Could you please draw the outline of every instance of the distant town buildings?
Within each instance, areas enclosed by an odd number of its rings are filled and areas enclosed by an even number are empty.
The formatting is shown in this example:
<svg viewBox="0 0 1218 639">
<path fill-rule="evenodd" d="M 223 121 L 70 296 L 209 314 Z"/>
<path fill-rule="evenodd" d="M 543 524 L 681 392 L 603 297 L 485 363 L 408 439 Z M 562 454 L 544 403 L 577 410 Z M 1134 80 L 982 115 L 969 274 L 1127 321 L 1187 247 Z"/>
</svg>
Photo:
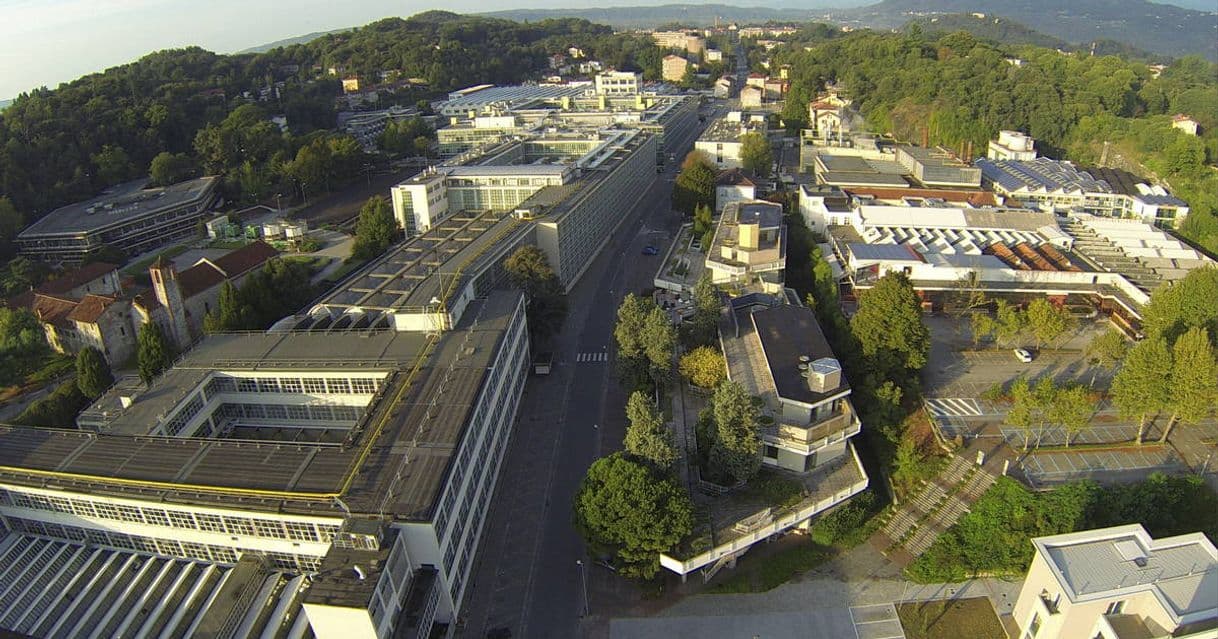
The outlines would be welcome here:
<svg viewBox="0 0 1218 639">
<path fill-rule="evenodd" d="M 1036 550 L 1012 614 L 1022 638 L 1065 639 L 1078 637 L 1112 639 L 1143 637 L 1209 637 L 1218 623 L 1218 552 L 1212 542 L 1201 532 L 1154 540 L 1139 523 L 1032 539 Z"/>
<path fill-rule="evenodd" d="M 704 38 L 696 33 L 681 31 L 658 31 L 651 34 L 657 46 L 667 49 L 677 49 L 693 55 L 700 55 L 706 46 Z"/>
<path fill-rule="evenodd" d="M 598 95 L 634 95 L 639 93 L 642 82 L 642 74 L 635 72 L 613 71 L 606 71 L 595 76 L 595 90 Z"/>
</svg>

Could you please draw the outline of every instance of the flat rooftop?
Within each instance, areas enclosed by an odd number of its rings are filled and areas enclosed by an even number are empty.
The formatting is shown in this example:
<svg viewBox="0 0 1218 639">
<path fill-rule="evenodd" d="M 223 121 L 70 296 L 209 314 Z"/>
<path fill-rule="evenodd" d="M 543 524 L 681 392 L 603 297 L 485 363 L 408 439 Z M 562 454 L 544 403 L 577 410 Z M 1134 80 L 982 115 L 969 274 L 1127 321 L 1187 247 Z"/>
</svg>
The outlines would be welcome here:
<svg viewBox="0 0 1218 639">
<path fill-rule="evenodd" d="M 464 110 L 477 110 L 486 105 L 498 103 L 503 103 L 510 106 L 518 106 L 540 100 L 553 100 L 565 97 L 576 97 L 589 91 L 590 86 L 554 85 L 513 85 L 511 86 L 493 86 L 475 91 L 444 103 L 441 109 L 445 112 Z"/>
<path fill-rule="evenodd" d="M 1028 161 L 977 159 L 975 165 L 981 169 L 984 180 L 998 185 L 1008 192 L 1033 191 L 1076 193 L 1114 193 L 1112 186 L 1067 162 L 1041 157 Z"/>
<path fill-rule="evenodd" d="M 181 182 L 167 187 L 147 187 L 148 179 L 129 182 L 113 187 L 101 195 L 85 201 L 64 206 L 52 211 L 22 231 L 18 237 L 23 238 L 48 235 L 68 235 L 92 232 L 113 225 L 193 203 L 208 196 L 216 185 L 218 178 L 213 176 Z"/>
<path fill-rule="evenodd" d="M 373 335 L 253 335 L 216 340 L 216 344 L 189 355 L 182 365 L 199 365 L 198 372 L 237 353 L 245 343 L 280 366 L 327 368 L 326 357 L 351 356 L 372 357 L 374 362 L 397 362 L 395 371 L 343 444 L 294 443 L 96 434 L 82 431 L 0 426 L 0 481 L 37 485 L 51 481 L 67 490 L 122 494 L 129 491 L 147 498 L 150 492 L 167 501 L 213 505 L 239 499 L 244 509 L 339 515 L 345 510 L 333 497 L 340 496 L 348 510 L 363 513 L 384 513 L 408 520 L 429 518 L 452 457 L 465 434 L 469 416 L 521 296 L 516 291 L 496 291 L 470 305 L 457 327 L 435 339 L 421 334 Z M 172 396 L 180 391 L 168 375 L 152 389 Z M 365 347 L 354 346 L 361 339 L 370 340 Z"/>
<path fill-rule="evenodd" d="M 818 403 L 840 393 L 848 388 L 844 375 L 839 386 L 821 393 L 811 390 L 799 367 L 801 363 L 813 362 L 823 358 L 837 359 L 816 320 L 814 312 L 806 307 L 784 304 L 752 312 L 750 317 L 763 351 L 778 394 L 782 398 L 810 404 Z M 808 358 L 808 362 L 800 362 L 803 356 Z"/>
<path fill-rule="evenodd" d="M 1154 540 L 1140 524 L 1134 524 L 1033 539 L 1037 550 L 1046 560 L 1075 601 L 1112 596 L 1117 593 L 1151 590 L 1157 594 L 1177 616 L 1218 610 L 1218 550 L 1201 532 Z"/>
</svg>

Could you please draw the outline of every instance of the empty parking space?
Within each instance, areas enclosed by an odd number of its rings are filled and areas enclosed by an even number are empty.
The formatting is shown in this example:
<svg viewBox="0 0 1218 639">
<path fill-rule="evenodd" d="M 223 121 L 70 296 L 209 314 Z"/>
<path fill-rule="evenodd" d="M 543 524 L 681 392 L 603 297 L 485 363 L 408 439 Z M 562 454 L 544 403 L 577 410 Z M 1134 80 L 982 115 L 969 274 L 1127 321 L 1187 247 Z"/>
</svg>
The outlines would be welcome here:
<svg viewBox="0 0 1218 639">
<path fill-rule="evenodd" d="M 1069 436 L 1071 444 L 1098 444 L 1130 442 L 1136 437 L 1137 429 L 1136 424 L 1118 424 L 1116 425 L 1094 425 Z M 1064 428 L 1054 426 L 1032 435 L 1032 441 L 1044 446 L 1058 446 L 1066 444 L 1068 433 Z M 1014 428 L 1001 428 L 1004 438 L 1013 446 L 1022 446 L 1024 436 L 1022 431 Z"/>
<path fill-rule="evenodd" d="M 1183 468 L 1183 463 L 1172 449 L 1159 448 L 1150 450 L 1082 451 L 1043 453 L 1033 453 L 1023 463 L 1024 469 L 1029 478 L 1038 483 L 1054 483 L 1076 479 L 1116 477 L 1124 474 L 1157 471 L 1173 471 Z"/>
<path fill-rule="evenodd" d="M 894 605 L 890 603 L 863 606 L 856 606 L 849 609 L 854 622 L 857 639 L 904 639 L 905 636 Z"/>
</svg>

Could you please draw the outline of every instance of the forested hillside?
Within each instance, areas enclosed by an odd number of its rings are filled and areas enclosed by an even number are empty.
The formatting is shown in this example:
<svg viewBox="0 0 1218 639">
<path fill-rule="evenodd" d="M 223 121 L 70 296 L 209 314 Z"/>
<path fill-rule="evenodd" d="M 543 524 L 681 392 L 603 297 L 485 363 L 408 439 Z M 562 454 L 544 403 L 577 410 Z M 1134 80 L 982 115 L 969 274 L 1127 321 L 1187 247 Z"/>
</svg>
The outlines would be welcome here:
<svg viewBox="0 0 1218 639">
<path fill-rule="evenodd" d="M 1112 150 L 1163 180 L 1193 207 L 1184 233 L 1210 250 L 1218 252 L 1218 175 L 1212 167 L 1218 157 L 1218 66 L 1193 55 L 1176 60 L 1155 79 L 1147 65 L 1112 56 L 1064 55 L 1052 49 L 1029 46 L 1003 47 L 982 42 L 963 31 L 932 40 L 919 33 L 889 34 L 861 32 L 827 40 L 796 41 L 777 52 L 777 64 L 792 64 L 793 94 L 811 95 L 828 79 L 842 82 L 875 132 L 891 132 L 905 140 L 918 140 L 927 128 L 931 142 L 957 148 L 969 140 L 979 150 L 1001 129 L 1019 129 L 1035 137 L 1043 154 L 1083 162 L 1096 162 L 1105 140 L 1113 144 Z M 1188 113 L 1202 124 L 1202 137 L 1192 137 L 1171 128 L 1171 114 Z M 1007 58 L 1023 59 L 1022 67 L 1008 63 Z"/>
<path fill-rule="evenodd" d="M 49 89 L 39 89 L 21 96 L 0 114 L 0 260 L 15 231 L 56 207 L 94 195 L 107 186 L 148 174 L 152 159 L 167 152 L 178 176 L 200 170 L 225 172 L 228 194 L 267 198 L 296 170 L 314 190 L 339 183 L 351 167 L 326 165 L 338 158 L 357 159 L 349 142 L 308 132 L 335 127 L 334 98 L 341 93 L 339 78 L 328 74 L 329 69 L 376 83 L 384 71 L 391 77 L 422 79 L 426 84 L 401 91 L 409 102 L 475 83 L 516 83 L 536 76 L 547 63 L 547 56 L 577 44 L 610 63 L 625 68 L 659 67 L 659 52 L 647 40 L 613 35 L 609 27 L 574 19 L 550 20 L 532 24 L 430 11 L 407 19 L 386 19 L 355 30 L 326 35 L 312 41 L 259 54 L 219 55 L 197 48 L 156 52 L 134 62 Z M 282 81 L 280 97 L 250 105 L 260 90 Z M 286 114 L 293 135 L 283 135 L 265 118 L 276 113 Z"/>
</svg>

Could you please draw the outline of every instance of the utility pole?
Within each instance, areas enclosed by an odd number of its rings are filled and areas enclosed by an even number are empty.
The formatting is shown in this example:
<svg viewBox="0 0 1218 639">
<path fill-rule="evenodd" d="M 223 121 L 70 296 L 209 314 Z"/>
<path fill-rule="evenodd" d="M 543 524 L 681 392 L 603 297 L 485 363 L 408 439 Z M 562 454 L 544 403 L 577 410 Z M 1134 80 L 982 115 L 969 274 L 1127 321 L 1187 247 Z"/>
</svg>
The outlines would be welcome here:
<svg viewBox="0 0 1218 639">
<path fill-rule="evenodd" d="M 583 603 L 581 617 L 585 617 L 589 615 L 589 604 L 587 586 L 587 567 L 581 559 L 577 559 L 576 562 L 581 578 L 583 598 Z"/>
</svg>

